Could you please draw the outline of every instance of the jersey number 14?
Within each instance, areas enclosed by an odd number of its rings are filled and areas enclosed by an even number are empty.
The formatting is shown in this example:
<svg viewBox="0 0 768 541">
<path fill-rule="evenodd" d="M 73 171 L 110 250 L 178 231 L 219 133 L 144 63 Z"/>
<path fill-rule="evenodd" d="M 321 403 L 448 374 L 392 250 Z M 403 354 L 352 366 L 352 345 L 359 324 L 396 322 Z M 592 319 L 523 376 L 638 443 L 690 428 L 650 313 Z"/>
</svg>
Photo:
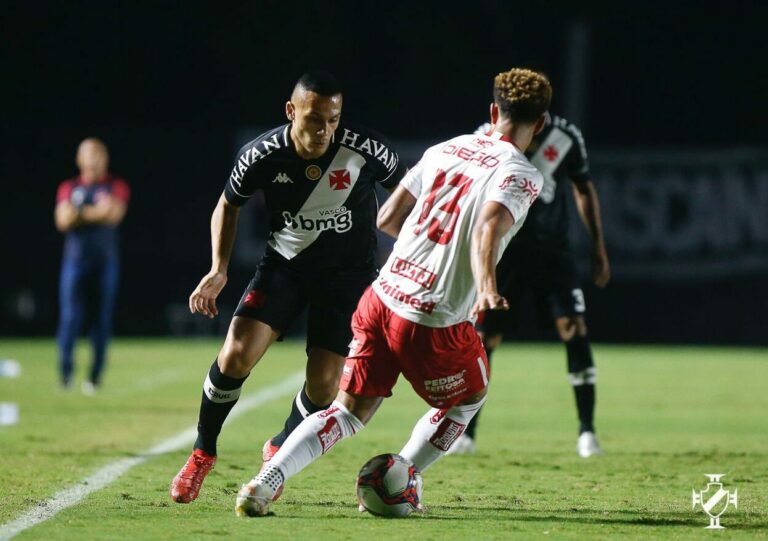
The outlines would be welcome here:
<svg viewBox="0 0 768 541">
<path fill-rule="evenodd" d="M 460 200 L 466 196 L 474 180 L 462 174 L 456 174 L 446 183 L 446 171 L 438 170 L 429 194 L 423 205 L 414 234 L 418 235 L 422 230 L 423 225 L 433 212 L 436 202 L 447 201 L 436 209 L 444 214 L 440 218 L 432 217 L 429 221 L 427 231 L 428 239 L 440 245 L 448 244 L 453 236 L 456 223 L 461 211 L 459 204 Z"/>
</svg>

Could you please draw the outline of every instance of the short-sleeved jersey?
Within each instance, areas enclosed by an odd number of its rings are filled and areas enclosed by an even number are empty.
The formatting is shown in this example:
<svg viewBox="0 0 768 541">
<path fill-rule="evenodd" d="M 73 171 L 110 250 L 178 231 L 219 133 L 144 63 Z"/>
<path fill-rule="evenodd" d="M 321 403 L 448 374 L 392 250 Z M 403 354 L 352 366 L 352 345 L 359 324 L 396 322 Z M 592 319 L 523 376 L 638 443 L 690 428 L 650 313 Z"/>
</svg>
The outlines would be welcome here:
<svg viewBox="0 0 768 541">
<path fill-rule="evenodd" d="M 381 135 L 360 126 L 340 125 L 334 134 L 327 152 L 317 159 L 306 160 L 298 156 L 290 136 L 291 125 L 287 124 L 266 132 L 244 146 L 240 150 L 224 191 L 227 202 L 241 206 L 259 189 L 263 192 L 269 215 L 270 233 L 264 258 L 276 260 L 297 269 L 371 269 L 375 267 L 376 234 L 375 219 L 378 206 L 375 193 L 376 182 L 389 189 L 396 186 L 406 171 L 397 154 Z"/>
<path fill-rule="evenodd" d="M 476 292 L 470 258 L 472 232 L 484 205 L 489 202 L 496 202 L 507 208 L 514 219 L 514 225 L 501 241 L 499 258 L 509 241 L 522 226 L 529 208 L 540 192 L 543 182 L 542 175 L 510 141 L 495 132 L 489 135 L 462 135 L 429 148 L 420 161 L 405 177 L 401 185 L 417 199 L 414 209 L 406 219 L 390 256 L 373 286 L 377 294 L 388 307 L 403 318 L 431 327 L 447 327 L 470 319 L 469 313 L 476 299 Z"/>
<path fill-rule="evenodd" d="M 66 233 L 64 253 L 65 257 L 85 258 L 117 255 L 117 247 L 118 239 L 116 226 L 99 224 L 86 224 L 72 229 Z M 56 204 L 68 200 L 75 208 L 80 209 L 85 206 L 94 205 L 103 197 L 110 195 L 127 204 L 130 198 L 130 187 L 123 179 L 109 175 L 103 179 L 90 185 L 83 183 L 80 177 L 67 180 L 59 185 L 56 196 Z"/>
<path fill-rule="evenodd" d="M 526 153 L 531 163 L 542 173 L 544 180 L 542 191 L 529 213 L 525 226 L 515 238 L 515 242 L 534 243 L 541 247 L 558 250 L 566 249 L 568 245 L 569 215 L 567 198 L 571 197 L 570 182 L 581 183 L 590 180 L 590 175 L 586 147 L 580 130 L 565 119 L 557 116 L 551 116 L 541 133 L 535 136 Z M 487 133 L 490 128 L 490 123 L 479 127 L 478 132 Z"/>
</svg>

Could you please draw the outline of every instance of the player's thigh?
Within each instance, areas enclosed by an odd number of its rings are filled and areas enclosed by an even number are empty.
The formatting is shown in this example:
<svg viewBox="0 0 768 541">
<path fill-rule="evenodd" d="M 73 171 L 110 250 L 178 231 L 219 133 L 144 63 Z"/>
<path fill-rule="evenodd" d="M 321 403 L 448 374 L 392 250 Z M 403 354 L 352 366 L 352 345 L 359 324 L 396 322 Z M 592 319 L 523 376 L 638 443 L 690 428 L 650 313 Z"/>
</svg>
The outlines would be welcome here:
<svg viewBox="0 0 768 541">
<path fill-rule="evenodd" d="M 236 316 L 231 321 L 225 341 L 218 356 L 219 368 L 226 376 L 242 378 L 246 376 L 262 357 L 269 347 L 278 338 L 279 333 L 266 323 L 253 319 Z"/>
<path fill-rule="evenodd" d="M 307 293 L 309 300 L 309 308 L 307 326 L 307 344 L 308 352 L 318 347 L 341 356 L 346 356 L 352 336 L 351 321 L 354 313 L 363 294 L 370 285 L 372 278 L 372 271 L 363 272 L 320 274 Z"/>
<path fill-rule="evenodd" d="M 566 341 L 577 335 L 585 336 L 587 331 L 585 322 L 586 308 L 586 303 L 575 263 L 572 256 L 567 253 L 562 253 L 552 259 L 546 297 L 550 315 L 561 338 Z"/>
<path fill-rule="evenodd" d="M 378 298 L 372 289 L 368 288 L 360 300 L 358 307 L 352 317 L 352 329 L 353 335 L 339 385 L 340 390 L 357 397 L 378 398 L 389 397 L 400 373 L 399 365 L 392 353 L 384 336 L 384 329 L 391 313 Z"/>
<path fill-rule="evenodd" d="M 339 382 L 345 361 L 345 357 L 336 353 L 320 347 L 309 348 L 306 369 L 306 392 L 312 402 L 316 404 L 329 404 L 337 394 Z"/>
<path fill-rule="evenodd" d="M 100 287 L 99 296 L 99 301 L 102 313 L 111 312 L 117 294 L 119 278 L 119 261 L 117 257 L 109 257 L 102 261 L 99 272 L 99 283 Z"/>
<path fill-rule="evenodd" d="M 395 352 L 400 363 L 402 372 L 417 393 L 430 405 L 437 408 L 446 408 L 461 403 L 471 403 L 473 398 L 482 397 L 489 382 L 489 366 L 485 351 L 476 332 L 470 323 L 466 322 L 446 328 L 433 328 L 416 325 L 409 334 L 409 340 L 401 341 Z"/>
<path fill-rule="evenodd" d="M 253 278 L 246 288 L 235 311 L 234 316 L 259 321 L 271 327 L 278 335 L 288 330 L 296 319 L 301 314 L 309 303 L 302 286 L 302 279 L 293 271 L 283 266 L 266 261 L 261 261 Z"/>
<path fill-rule="evenodd" d="M 60 287 L 60 301 L 62 305 L 81 302 L 84 294 L 86 280 L 90 271 L 88 262 L 80 258 L 71 258 L 65 257 L 62 262 L 59 285 Z"/>
</svg>

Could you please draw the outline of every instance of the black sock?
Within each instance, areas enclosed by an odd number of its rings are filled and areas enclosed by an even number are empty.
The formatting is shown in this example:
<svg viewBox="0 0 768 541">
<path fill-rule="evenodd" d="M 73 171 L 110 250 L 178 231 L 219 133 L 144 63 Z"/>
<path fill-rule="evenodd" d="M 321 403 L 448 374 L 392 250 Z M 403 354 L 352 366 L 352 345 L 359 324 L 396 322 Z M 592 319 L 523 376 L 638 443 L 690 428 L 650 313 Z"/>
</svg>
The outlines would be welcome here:
<svg viewBox="0 0 768 541">
<path fill-rule="evenodd" d="M 579 433 L 587 431 L 594 432 L 594 411 L 596 399 L 595 385 L 596 375 L 589 342 L 586 336 L 578 336 L 570 341 L 565 343 L 567 352 L 569 378 L 573 387 L 580 426 Z"/>
<path fill-rule="evenodd" d="M 469 423 L 466 428 L 464 434 L 473 439 L 474 441 L 476 438 L 476 433 L 478 422 L 479 416 L 482 411 L 482 407 L 474 416 Z M 494 350 L 494 348 L 490 347 L 484 343 L 484 346 L 490 369 L 491 358 Z"/>
<path fill-rule="evenodd" d="M 218 361 L 214 360 L 204 385 L 199 416 L 198 429 L 198 436 L 193 449 L 201 449 L 209 455 L 217 455 L 217 439 L 226 418 L 238 399 L 242 385 L 246 378 L 234 378 L 222 374 L 218 366 Z"/>
<path fill-rule="evenodd" d="M 304 386 L 295 398 L 292 404 L 291 412 L 285 422 L 283 430 L 271 439 L 273 445 L 281 446 L 297 426 L 307 417 L 315 412 L 327 409 L 330 404 L 320 406 L 313 403 L 306 393 L 306 386 Z"/>
<path fill-rule="evenodd" d="M 595 386 L 591 384 L 585 384 L 580 386 L 574 386 L 574 390 L 579 418 L 580 425 L 579 430 L 579 434 L 587 431 L 594 432 L 593 416 L 595 401 Z"/>
</svg>

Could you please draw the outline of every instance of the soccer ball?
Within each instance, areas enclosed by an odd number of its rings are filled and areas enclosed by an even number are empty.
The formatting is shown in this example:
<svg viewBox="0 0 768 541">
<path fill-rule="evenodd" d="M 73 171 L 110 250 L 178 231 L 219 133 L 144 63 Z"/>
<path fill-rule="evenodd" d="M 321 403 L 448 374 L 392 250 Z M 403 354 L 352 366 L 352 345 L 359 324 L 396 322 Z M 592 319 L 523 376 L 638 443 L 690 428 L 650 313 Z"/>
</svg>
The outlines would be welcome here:
<svg viewBox="0 0 768 541">
<path fill-rule="evenodd" d="M 383 454 L 372 458 L 362 467 L 357 478 L 356 489 L 358 499 L 361 505 L 369 512 L 377 516 L 402 518 L 408 516 L 415 510 L 419 509 L 422 490 L 421 475 L 410 461 L 397 454 Z"/>
</svg>

